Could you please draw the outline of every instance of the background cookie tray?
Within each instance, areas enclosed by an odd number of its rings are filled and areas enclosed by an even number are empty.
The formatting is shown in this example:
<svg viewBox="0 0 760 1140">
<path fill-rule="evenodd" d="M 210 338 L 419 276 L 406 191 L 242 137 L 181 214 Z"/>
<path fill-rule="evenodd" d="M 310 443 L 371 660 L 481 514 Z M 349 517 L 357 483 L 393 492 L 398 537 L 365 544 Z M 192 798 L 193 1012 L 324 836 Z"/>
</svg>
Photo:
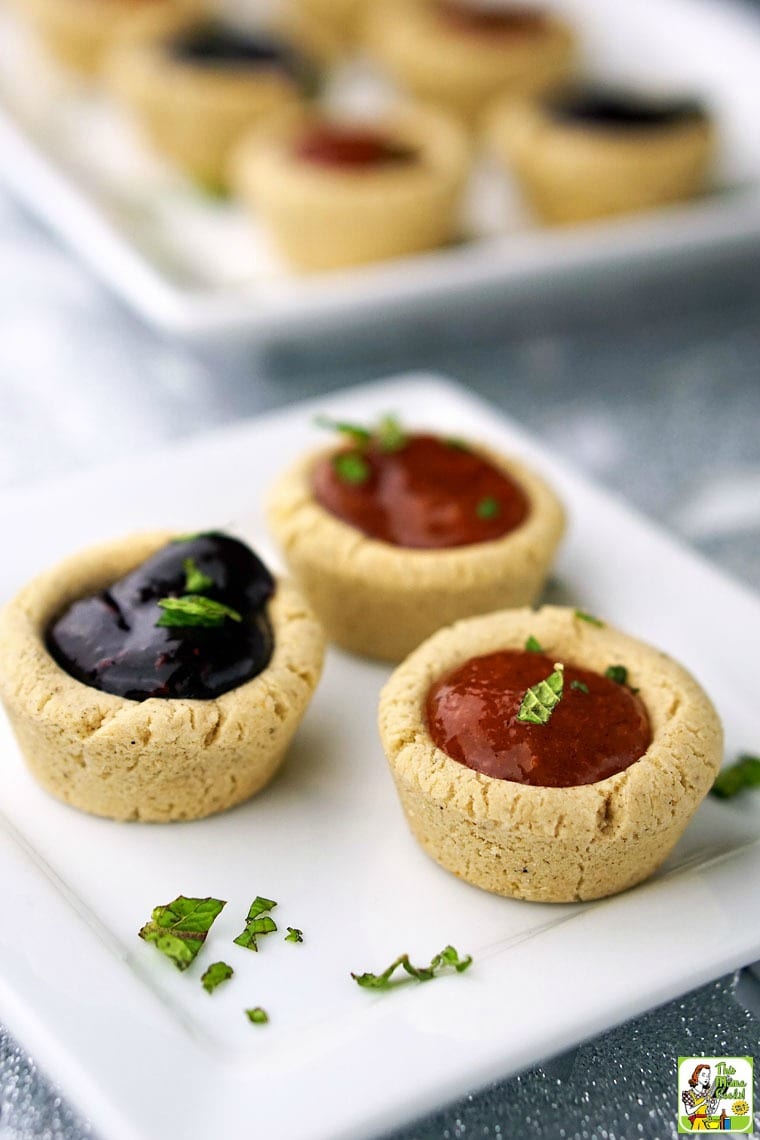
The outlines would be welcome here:
<svg viewBox="0 0 760 1140">
<path fill-rule="evenodd" d="M 736 244 L 760 235 L 760 154 L 755 77 L 760 69 L 760 19 L 735 0 L 554 0 L 579 30 L 589 73 L 654 89 L 693 92 L 703 95 L 717 120 L 721 143 L 715 190 L 698 202 L 633 217 L 564 229 L 541 229 L 524 217 L 504 177 L 482 164 L 474 177 L 462 220 L 463 242 L 446 250 L 355 270 L 299 277 L 288 271 L 271 252 L 265 235 L 236 206 L 207 197 L 148 154 L 129 122 L 105 99 L 84 93 L 43 64 L 11 15 L 0 11 L 0 179 L 148 322 L 192 339 L 235 334 L 261 338 L 379 319 L 394 313 L 444 309 L 466 296 L 469 304 L 573 273 L 580 283 L 594 269 L 637 259 L 672 260 L 674 255 Z M 385 100 L 389 93 L 364 63 L 344 67 L 331 86 L 330 99 L 336 106 Z"/>
<path fill-rule="evenodd" d="M 645 1009 L 760 956 L 760 913 L 747 900 L 760 872 L 760 799 L 755 792 L 734 803 L 706 800 L 664 869 L 651 881 L 619 897 L 586 905 L 550 906 L 497 898 L 457 880 L 433 864 L 410 838 L 374 728 L 377 697 L 389 669 L 330 650 L 325 675 L 283 771 L 270 787 L 247 805 L 209 820 L 168 826 L 120 824 L 88 817 L 47 797 L 28 775 L 3 717 L 0 721 L 3 791 L 0 812 L 0 1014 L 108 1140 L 161 1140 L 170 1133 L 191 1140 L 256 1132 L 296 1140 L 363 1140 L 486 1083 L 530 1065 Z M 315 410 L 363 421 L 393 409 L 408 423 L 481 439 L 531 462 L 553 482 L 568 507 L 570 527 L 549 596 L 575 602 L 672 653 L 689 666 L 712 695 L 726 725 L 728 755 L 760 744 L 760 715 L 752 690 L 760 632 L 760 600 L 543 451 L 516 427 L 448 381 L 411 377 L 359 388 L 210 434 L 155 456 L 0 497 L 0 531 L 13 537 L 12 551 L 0 562 L 0 601 L 9 597 L 30 575 L 84 544 L 139 528 L 228 526 L 271 556 L 258 503 L 277 471 L 318 437 L 311 421 Z M 153 907 L 181 892 L 229 899 L 197 966 L 223 957 L 237 969 L 233 981 L 211 998 L 200 989 L 197 968 L 183 976 L 135 934 Z M 469 973 L 378 996 L 354 986 L 348 971 L 380 970 L 403 950 L 423 962 L 449 942 L 476 958 Z M 256 956 L 230 944 L 256 893 L 278 900 L 277 922 L 303 928 L 305 944 L 291 946 L 272 934 Z M 252 1004 L 267 1007 L 272 1022 L 264 1029 L 249 1025 L 241 1011 Z M 700 938 L 687 936 L 696 912 L 700 913 Z"/>
</svg>

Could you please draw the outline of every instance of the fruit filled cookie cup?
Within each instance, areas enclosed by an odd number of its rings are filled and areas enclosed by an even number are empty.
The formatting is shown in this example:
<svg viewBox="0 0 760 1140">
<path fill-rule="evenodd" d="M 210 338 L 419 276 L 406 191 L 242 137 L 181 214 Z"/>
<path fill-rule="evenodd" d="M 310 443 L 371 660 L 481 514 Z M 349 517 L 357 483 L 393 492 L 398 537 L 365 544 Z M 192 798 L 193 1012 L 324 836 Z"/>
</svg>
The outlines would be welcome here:
<svg viewBox="0 0 760 1140">
<path fill-rule="evenodd" d="M 494 893 L 523 899 L 560 902 L 594 899 L 622 891 L 648 877 L 668 855 L 716 777 L 722 758 L 722 728 L 711 702 L 687 671 L 668 656 L 583 613 L 557 607 L 496 613 L 456 624 L 430 638 L 396 670 L 381 694 L 379 721 L 382 741 L 409 825 L 426 852 L 456 876 Z"/>
<path fill-rule="evenodd" d="M 569 87 L 520 103 L 500 98 L 490 110 L 486 123 L 486 138 L 495 156 L 517 180 L 529 205 L 541 219 L 551 223 L 567 223 L 643 210 L 693 197 L 705 189 L 715 149 L 715 131 L 706 109 L 695 100 L 657 96 L 630 90 L 588 84 Z"/>
<path fill-rule="evenodd" d="M 297 104 L 312 94 L 318 82 L 318 68 L 295 41 L 265 29 L 246 30 L 208 15 L 147 12 L 133 22 L 129 40 L 112 52 L 107 61 L 106 77 L 111 92 L 130 109 L 155 149 L 211 191 L 226 190 L 230 155 L 245 131 L 268 120 L 278 109 Z"/>
<path fill-rule="evenodd" d="M 440 246 L 455 237 L 460 202 L 468 167 L 469 148 L 462 130 L 445 115 L 428 109 L 403 107 L 374 118 L 354 119 L 287 113 L 245 137 L 233 159 L 232 182 L 238 194 L 272 236 L 278 250 L 290 265 L 303 270 L 330 270 L 420 252 Z"/>
<path fill-rule="evenodd" d="M 520 462 L 463 439 L 407 432 L 396 419 L 388 416 L 372 429 L 349 424 L 325 424 L 337 428 L 344 442 L 306 455 L 281 476 L 268 497 L 268 519 L 295 579 L 326 628 L 328 638 L 350 651 L 375 658 L 398 661 L 438 628 L 466 616 L 534 602 L 542 588 L 564 528 L 564 514 L 557 498 L 544 482 Z"/>
<path fill-rule="evenodd" d="M 316 618 L 290 583 L 273 579 L 264 565 L 242 542 L 214 532 L 179 540 L 165 533 L 137 535 L 85 550 L 36 578 L 0 613 L 0 695 L 30 770 L 47 791 L 77 808 L 114 819 L 161 821 L 199 818 L 244 801 L 273 777 L 309 702 L 321 672 L 324 638 Z"/>
</svg>

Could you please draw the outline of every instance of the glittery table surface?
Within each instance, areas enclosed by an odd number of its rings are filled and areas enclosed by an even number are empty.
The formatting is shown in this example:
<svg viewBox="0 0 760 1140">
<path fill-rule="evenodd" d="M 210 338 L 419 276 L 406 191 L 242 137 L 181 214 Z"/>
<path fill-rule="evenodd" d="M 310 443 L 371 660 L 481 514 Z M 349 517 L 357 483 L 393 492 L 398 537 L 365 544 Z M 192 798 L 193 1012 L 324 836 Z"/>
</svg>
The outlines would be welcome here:
<svg viewBox="0 0 760 1140">
<path fill-rule="evenodd" d="M 747 248 L 707 259 L 685 258 L 654 273 L 636 263 L 583 280 L 530 284 L 512 297 L 459 307 L 446 315 L 254 349 L 239 342 L 196 351 L 162 339 L 141 325 L 11 203 L 0 197 L 0 491 L 121 457 L 140 455 L 175 439 L 310 395 L 409 369 L 430 369 L 455 376 L 527 426 L 548 446 L 676 532 L 757 590 L 760 582 L 760 248 Z M 675 1136 L 674 1074 L 677 1055 L 760 1055 L 760 984 L 748 970 L 709 985 L 686 996 L 532 1071 L 492 1087 L 398 1133 L 394 1140 L 470 1137 L 662 1138 Z M 0 1029 L 0 1140 L 76 1140 L 92 1134 L 88 1125 L 18 1044 Z"/>
</svg>

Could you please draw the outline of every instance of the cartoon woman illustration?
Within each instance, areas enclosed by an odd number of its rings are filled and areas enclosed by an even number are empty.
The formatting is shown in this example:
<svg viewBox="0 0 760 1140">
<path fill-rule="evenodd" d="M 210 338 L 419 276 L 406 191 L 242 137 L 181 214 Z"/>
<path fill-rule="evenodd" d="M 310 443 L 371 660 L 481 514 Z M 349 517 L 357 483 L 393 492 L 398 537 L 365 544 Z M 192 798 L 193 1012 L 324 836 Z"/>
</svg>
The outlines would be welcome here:
<svg viewBox="0 0 760 1140">
<path fill-rule="evenodd" d="M 692 1131 L 705 1131 L 712 1129 L 707 1119 L 715 1115 L 720 1100 L 712 1095 L 711 1080 L 711 1067 L 705 1063 L 696 1066 L 688 1083 L 690 1087 L 682 1093 L 682 1100 L 691 1125 Z"/>
</svg>

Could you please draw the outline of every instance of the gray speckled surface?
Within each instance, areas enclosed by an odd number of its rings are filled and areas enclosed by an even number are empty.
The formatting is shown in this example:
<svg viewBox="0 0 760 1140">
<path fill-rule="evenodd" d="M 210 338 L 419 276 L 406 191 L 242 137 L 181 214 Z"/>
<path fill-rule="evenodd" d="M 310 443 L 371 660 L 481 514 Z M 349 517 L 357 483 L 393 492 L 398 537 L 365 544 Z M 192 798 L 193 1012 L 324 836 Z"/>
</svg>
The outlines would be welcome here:
<svg viewBox="0 0 760 1140">
<path fill-rule="evenodd" d="M 581 468 L 675 530 L 757 590 L 760 582 L 760 248 L 673 266 L 655 276 L 634 265 L 594 280 L 535 284 L 511 299 L 434 318 L 259 351 L 234 344 L 196 355 L 145 330 L 11 204 L 0 197 L 0 491 L 121 456 L 138 456 L 170 440 L 318 392 L 415 367 L 443 371 L 469 384 Z M 680 1053 L 760 1054 L 760 987 L 746 971 L 738 982 L 728 977 L 581 1047 L 575 1054 L 491 1088 L 396 1135 L 396 1140 L 472 1137 L 662 1138 L 674 1135 L 673 1060 Z M 18 1046 L 0 1030 L 0 1140 L 81 1140 L 90 1130 Z"/>
</svg>

